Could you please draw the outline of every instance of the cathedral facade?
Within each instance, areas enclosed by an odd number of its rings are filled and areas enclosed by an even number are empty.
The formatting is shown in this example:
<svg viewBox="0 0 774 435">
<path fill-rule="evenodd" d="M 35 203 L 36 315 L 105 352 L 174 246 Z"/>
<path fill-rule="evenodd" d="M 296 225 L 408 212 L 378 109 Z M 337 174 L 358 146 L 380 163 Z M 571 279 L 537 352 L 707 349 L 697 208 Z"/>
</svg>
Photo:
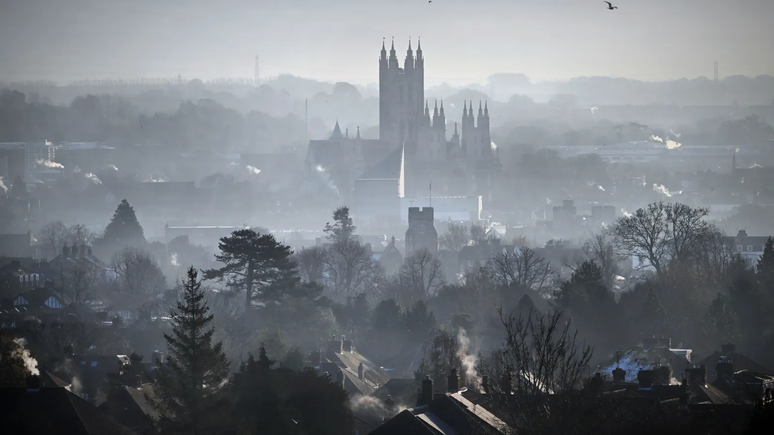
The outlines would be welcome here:
<svg viewBox="0 0 774 435">
<path fill-rule="evenodd" d="M 424 57 L 420 43 L 414 52 L 410 42 L 401 67 L 393 42 L 388 53 L 383 41 L 379 59 L 379 140 L 369 140 L 342 134 L 337 122 L 332 136 L 327 140 L 310 140 L 306 162 L 308 174 L 312 177 L 325 173 L 325 179 L 336 178 L 337 189 L 343 197 L 354 199 L 355 210 L 361 209 L 359 215 L 368 214 L 384 216 L 393 214 L 394 200 L 401 197 L 454 196 L 480 195 L 490 199 L 493 178 L 499 169 L 499 161 L 490 137 L 489 111 L 487 102 L 478 102 L 477 113 L 472 101 L 463 103 L 463 113 L 460 122 L 452 125 L 447 122 L 443 101 L 430 103 L 424 99 Z"/>
</svg>

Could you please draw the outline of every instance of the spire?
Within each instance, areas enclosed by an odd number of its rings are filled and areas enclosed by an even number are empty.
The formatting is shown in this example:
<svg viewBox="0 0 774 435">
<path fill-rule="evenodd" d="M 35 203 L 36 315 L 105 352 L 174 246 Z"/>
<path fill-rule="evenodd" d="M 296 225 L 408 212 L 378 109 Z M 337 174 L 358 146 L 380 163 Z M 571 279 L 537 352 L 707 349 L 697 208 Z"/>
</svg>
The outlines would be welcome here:
<svg viewBox="0 0 774 435">
<path fill-rule="evenodd" d="M 440 114 L 443 118 L 445 115 L 443 103 L 443 100 L 441 100 L 440 113 Z"/>
<path fill-rule="evenodd" d="M 359 139 L 361 138 L 360 133 L 360 129 L 358 125 L 357 127 L 357 134 L 356 138 Z"/>
<path fill-rule="evenodd" d="M 463 110 L 463 118 L 467 116 L 467 101 L 464 101 Z"/>
<path fill-rule="evenodd" d="M 439 113 L 438 112 L 438 102 L 439 101 L 435 100 L 434 111 L 433 116 L 436 117 L 437 117 Z"/>
<path fill-rule="evenodd" d="M 421 61 L 423 57 L 422 53 L 421 44 L 421 40 L 418 36 L 418 44 L 417 48 L 416 53 L 417 60 Z"/>
<path fill-rule="evenodd" d="M 478 117 L 482 117 L 483 115 L 482 106 L 481 101 L 479 102 Z"/>
<path fill-rule="evenodd" d="M 485 101 L 484 106 L 484 116 L 487 117 L 489 116 L 488 108 L 488 104 L 487 101 Z"/>
<path fill-rule="evenodd" d="M 458 131 L 457 124 L 455 121 L 454 126 L 454 136 L 458 136 Z"/>
<path fill-rule="evenodd" d="M 428 104 L 427 100 L 426 99 L 425 110 L 425 116 L 429 117 L 430 115 Z"/>
<path fill-rule="evenodd" d="M 345 138 L 349 139 L 350 138 L 348 130 L 348 127 L 345 131 Z"/>
<path fill-rule="evenodd" d="M 393 36 L 391 43 L 391 51 L 390 49 L 391 55 L 393 55 L 395 54 L 394 40 L 394 38 Z"/>
<path fill-rule="evenodd" d="M 339 139 L 343 138 L 343 137 L 339 124 L 338 120 L 337 120 L 332 134 L 330 138 L 331 139 Z"/>
<path fill-rule="evenodd" d="M 408 53 L 412 53 L 411 41 L 409 37 L 408 48 Z"/>
<path fill-rule="evenodd" d="M 398 66 L 398 61 L 395 50 L 394 43 L 394 37 L 391 44 L 391 47 L 389 59 L 389 67 L 392 68 L 397 68 Z"/>
<path fill-rule="evenodd" d="M 410 38 L 409 42 L 406 56 L 404 65 L 404 69 L 408 70 L 413 68 L 414 66 L 414 58 L 411 46 Z"/>
<path fill-rule="evenodd" d="M 381 50 L 380 54 L 382 55 L 380 57 L 382 61 L 386 61 L 387 55 L 386 57 L 385 39 L 383 36 L 383 41 Z"/>
</svg>

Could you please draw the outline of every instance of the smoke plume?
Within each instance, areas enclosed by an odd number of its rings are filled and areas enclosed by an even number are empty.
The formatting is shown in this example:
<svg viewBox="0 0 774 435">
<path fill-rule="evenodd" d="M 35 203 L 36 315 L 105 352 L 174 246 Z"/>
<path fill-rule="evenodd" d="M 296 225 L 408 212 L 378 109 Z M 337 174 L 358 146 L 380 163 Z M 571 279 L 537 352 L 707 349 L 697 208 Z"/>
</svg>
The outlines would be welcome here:
<svg viewBox="0 0 774 435">
<path fill-rule="evenodd" d="M 85 172 L 84 177 L 92 182 L 96 185 L 98 185 L 102 184 L 102 182 L 95 174 L 91 173 L 86 173 Z"/>
<path fill-rule="evenodd" d="M 315 169 L 323 177 L 327 184 L 329 188 L 335 192 L 336 194 L 340 196 L 340 193 L 338 189 L 335 184 L 330 177 L 326 169 L 320 165 L 317 165 Z"/>
<path fill-rule="evenodd" d="M 253 166 L 249 165 L 245 167 L 247 169 L 249 173 L 256 175 L 260 174 L 261 170 Z"/>
<path fill-rule="evenodd" d="M 364 415 L 369 415 L 380 418 L 384 420 L 391 418 L 409 407 L 404 404 L 397 403 L 391 408 L 381 400 L 373 396 L 367 396 L 359 395 L 354 397 L 350 398 L 349 404 L 352 411 L 357 414 Z"/>
<path fill-rule="evenodd" d="M 4 184 L 3 182 L 3 178 L 4 177 L 0 176 L 0 189 L 1 191 L 2 189 L 3 193 L 7 193 L 8 189 Z"/>
<path fill-rule="evenodd" d="M 16 352 L 23 360 L 26 368 L 30 373 L 32 375 L 39 375 L 38 364 L 37 360 L 32 357 L 28 349 L 26 349 L 26 341 L 22 338 L 18 338 L 13 341 L 18 345 Z"/>
<path fill-rule="evenodd" d="M 477 359 L 472 353 L 470 347 L 470 341 L 465 330 L 461 328 L 460 329 L 457 336 L 458 346 L 457 356 L 460 360 L 462 364 L 462 370 L 464 374 L 466 382 L 476 388 L 480 387 L 481 383 L 480 377 L 476 369 Z"/>
<path fill-rule="evenodd" d="M 48 168 L 60 169 L 64 169 L 64 166 L 59 163 L 50 161 L 51 160 L 37 160 L 37 163 Z"/>
</svg>

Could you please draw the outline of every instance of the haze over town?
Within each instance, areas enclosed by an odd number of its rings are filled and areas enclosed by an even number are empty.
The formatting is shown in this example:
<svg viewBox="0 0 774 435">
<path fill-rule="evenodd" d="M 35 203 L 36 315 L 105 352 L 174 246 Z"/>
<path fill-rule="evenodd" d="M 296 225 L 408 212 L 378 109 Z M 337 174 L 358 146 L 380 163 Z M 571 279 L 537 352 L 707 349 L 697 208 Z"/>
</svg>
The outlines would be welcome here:
<svg viewBox="0 0 774 435">
<path fill-rule="evenodd" d="M 16 434 L 477 434 L 764 433 L 774 417 L 774 62 L 771 1 L 463 1 L 167 1 L 4 0 L 0 7 L 0 420 Z"/>
</svg>

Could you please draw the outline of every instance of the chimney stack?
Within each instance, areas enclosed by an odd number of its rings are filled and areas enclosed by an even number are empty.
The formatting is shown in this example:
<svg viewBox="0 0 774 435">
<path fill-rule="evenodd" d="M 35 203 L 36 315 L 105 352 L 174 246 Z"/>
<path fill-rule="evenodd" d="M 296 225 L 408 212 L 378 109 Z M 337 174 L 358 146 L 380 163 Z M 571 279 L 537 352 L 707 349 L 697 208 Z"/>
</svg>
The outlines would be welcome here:
<svg viewBox="0 0 774 435">
<path fill-rule="evenodd" d="M 626 371 L 618 367 L 612 371 L 613 378 L 613 382 L 616 383 L 621 383 L 625 382 L 625 379 Z"/>
<path fill-rule="evenodd" d="M 656 379 L 664 382 L 668 385 L 671 381 L 672 375 L 672 370 L 670 366 L 667 365 L 658 367 L 654 370 L 655 378 Z"/>
<path fill-rule="evenodd" d="M 42 381 L 38 375 L 31 375 L 26 377 L 25 382 L 29 393 L 30 392 L 38 392 L 43 386 Z"/>
<path fill-rule="evenodd" d="M 683 406 L 687 406 L 689 397 L 688 390 L 688 386 L 686 378 L 684 377 L 681 383 L 680 394 L 679 398 L 680 400 L 680 404 Z"/>
<path fill-rule="evenodd" d="M 358 379 L 363 380 L 364 378 L 364 367 L 361 361 L 358 366 Z"/>
<path fill-rule="evenodd" d="M 707 378 L 706 367 L 703 365 L 699 367 L 690 368 L 687 370 L 688 376 L 688 380 L 691 384 L 698 383 L 702 385 L 706 385 Z"/>
<path fill-rule="evenodd" d="M 456 368 L 452 368 L 448 377 L 448 392 L 458 392 L 459 390 L 460 377 Z"/>
<path fill-rule="evenodd" d="M 342 344 L 343 351 L 350 352 L 352 352 L 352 340 L 350 339 L 346 339 L 344 340 L 343 341 L 343 346 Z"/>
<path fill-rule="evenodd" d="M 639 388 L 651 388 L 654 382 L 655 378 L 655 374 L 653 370 L 639 370 L 637 377 L 639 384 Z"/>
<path fill-rule="evenodd" d="M 63 258 L 69 258 L 70 254 L 70 249 L 66 244 L 62 249 L 62 254 Z"/>
<path fill-rule="evenodd" d="M 338 340 L 333 340 L 329 341 L 328 346 L 328 351 L 334 353 L 342 353 L 343 349 L 343 341 L 340 339 L 336 339 Z"/>
<path fill-rule="evenodd" d="M 485 394 L 489 394 L 489 377 L 486 375 L 485 374 L 482 378 L 482 386 L 484 393 Z"/>
<path fill-rule="evenodd" d="M 388 410 L 392 411 L 395 406 L 395 402 L 391 395 L 388 395 L 385 401 L 385 404 Z"/>
<path fill-rule="evenodd" d="M 510 395 L 512 392 L 512 370 L 513 370 L 511 366 L 507 366 L 505 370 L 501 379 L 501 389 L 503 394 Z"/>
<path fill-rule="evenodd" d="M 433 399 L 433 381 L 430 376 L 426 376 L 422 383 L 417 405 L 418 406 L 424 406 L 430 403 Z"/>
</svg>

